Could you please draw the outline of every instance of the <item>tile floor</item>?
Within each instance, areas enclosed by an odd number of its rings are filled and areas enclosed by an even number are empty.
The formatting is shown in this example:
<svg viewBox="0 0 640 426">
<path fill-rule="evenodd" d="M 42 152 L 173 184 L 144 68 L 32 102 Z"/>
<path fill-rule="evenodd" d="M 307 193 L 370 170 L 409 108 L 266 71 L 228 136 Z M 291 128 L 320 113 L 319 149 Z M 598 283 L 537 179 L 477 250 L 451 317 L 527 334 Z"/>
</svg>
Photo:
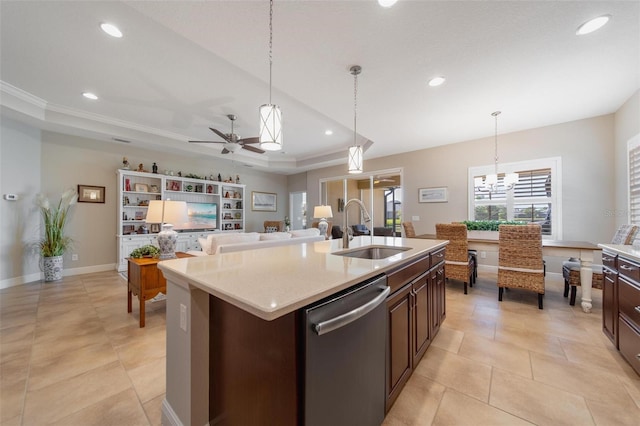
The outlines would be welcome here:
<svg viewBox="0 0 640 426">
<path fill-rule="evenodd" d="M 481 271 L 478 284 L 464 296 L 461 283 L 451 282 L 447 285 L 447 317 L 439 333 L 385 420 L 385 425 L 496 425 L 501 424 L 638 425 L 640 417 L 640 378 L 619 355 L 601 331 L 601 291 L 594 290 L 594 313 L 584 314 L 578 306 L 570 307 L 562 295 L 562 281 L 548 277 L 544 311 L 537 310 L 536 294 L 509 290 L 501 304 L 497 300 L 494 274 Z M 0 425 L 160 425 L 162 402 L 165 390 L 165 301 L 147 303 L 146 328 L 139 329 L 136 302 L 132 314 L 126 313 L 126 283 L 115 271 L 66 278 L 58 283 L 33 283 L 0 291 Z"/>
</svg>

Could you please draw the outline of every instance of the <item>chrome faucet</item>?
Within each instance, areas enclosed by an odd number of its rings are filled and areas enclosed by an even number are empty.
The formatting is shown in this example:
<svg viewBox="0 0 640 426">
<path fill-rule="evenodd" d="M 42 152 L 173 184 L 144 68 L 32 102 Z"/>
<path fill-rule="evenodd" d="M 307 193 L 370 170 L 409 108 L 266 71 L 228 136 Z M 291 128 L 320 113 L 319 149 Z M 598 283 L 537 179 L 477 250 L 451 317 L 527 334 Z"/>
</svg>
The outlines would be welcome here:
<svg viewBox="0 0 640 426">
<path fill-rule="evenodd" d="M 343 238 L 343 249 L 349 248 L 349 241 L 354 237 L 349 234 L 348 229 L 348 208 L 351 203 L 355 203 L 359 206 L 363 213 L 365 223 L 366 222 L 370 222 L 371 220 L 370 216 L 365 207 L 363 203 L 358 199 L 353 198 L 347 201 L 344 207 Z"/>
</svg>

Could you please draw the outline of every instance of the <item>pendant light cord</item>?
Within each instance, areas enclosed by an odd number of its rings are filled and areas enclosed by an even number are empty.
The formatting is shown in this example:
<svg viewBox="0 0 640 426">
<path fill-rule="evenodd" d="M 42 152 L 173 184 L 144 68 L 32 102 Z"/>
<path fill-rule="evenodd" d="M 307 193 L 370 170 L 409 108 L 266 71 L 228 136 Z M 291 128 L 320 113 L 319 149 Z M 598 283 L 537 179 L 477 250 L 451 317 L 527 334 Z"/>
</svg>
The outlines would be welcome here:
<svg viewBox="0 0 640 426">
<path fill-rule="evenodd" d="M 357 142 L 356 144 L 357 138 L 357 98 L 357 81 L 358 73 L 354 72 L 354 146 L 357 146 Z"/>
<path fill-rule="evenodd" d="M 269 104 L 273 105 L 271 99 L 272 85 L 272 53 L 273 27 L 272 23 L 273 17 L 273 0 L 270 0 L 269 31 L 270 32 L 269 39 Z"/>
<path fill-rule="evenodd" d="M 498 174 L 498 115 L 502 112 L 498 111 L 497 111 L 491 114 L 495 117 L 495 126 L 494 147 L 494 165 L 496 177 Z"/>
</svg>

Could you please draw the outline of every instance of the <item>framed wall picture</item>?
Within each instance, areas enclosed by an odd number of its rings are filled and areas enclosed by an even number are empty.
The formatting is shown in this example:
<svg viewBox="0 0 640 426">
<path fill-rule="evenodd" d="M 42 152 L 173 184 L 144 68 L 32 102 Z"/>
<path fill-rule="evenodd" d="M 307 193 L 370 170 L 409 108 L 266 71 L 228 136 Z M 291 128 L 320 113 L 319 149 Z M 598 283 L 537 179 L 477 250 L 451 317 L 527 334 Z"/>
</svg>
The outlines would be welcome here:
<svg viewBox="0 0 640 426">
<path fill-rule="evenodd" d="M 277 211 L 277 194 L 273 193 L 260 192 L 256 191 L 252 191 L 252 211 L 262 211 L 273 212 Z"/>
<path fill-rule="evenodd" d="M 105 203 L 105 186 L 100 186 L 78 185 L 77 194 L 78 192 L 78 202 L 97 203 Z"/>
<path fill-rule="evenodd" d="M 419 203 L 430 203 L 447 202 L 448 198 L 447 187 L 434 187 L 432 188 L 423 188 L 419 189 Z"/>
</svg>

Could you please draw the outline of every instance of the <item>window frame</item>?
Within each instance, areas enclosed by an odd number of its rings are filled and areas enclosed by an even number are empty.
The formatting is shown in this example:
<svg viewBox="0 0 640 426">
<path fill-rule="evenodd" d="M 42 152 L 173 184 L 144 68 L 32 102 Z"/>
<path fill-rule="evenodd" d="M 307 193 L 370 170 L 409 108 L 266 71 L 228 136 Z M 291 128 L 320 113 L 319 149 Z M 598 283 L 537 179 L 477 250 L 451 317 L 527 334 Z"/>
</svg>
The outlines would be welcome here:
<svg viewBox="0 0 640 426">
<path fill-rule="evenodd" d="M 627 150 L 626 155 L 627 169 L 626 173 L 627 181 L 627 223 L 634 225 L 640 225 L 640 206 L 638 209 L 638 220 L 634 222 L 633 219 L 634 216 L 633 211 L 634 198 L 632 195 L 632 170 L 633 172 L 631 157 L 632 150 L 640 149 L 640 134 L 637 134 L 627 141 Z M 639 168 L 637 177 L 639 186 L 640 184 L 640 168 Z M 640 204 L 640 194 L 636 197 L 638 198 L 637 203 Z M 615 210 L 612 214 L 616 214 Z"/>
<path fill-rule="evenodd" d="M 506 163 L 499 163 L 498 168 L 498 174 L 521 172 L 544 169 L 550 169 L 552 178 L 551 181 L 551 222 L 552 224 L 551 235 L 543 235 L 543 239 L 557 240 L 561 240 L 563 235 L 562 224 L 562 164 L 561 157 L 550 157 L 546 158 Z M 495 164 L 480 166 L 473 166 L 468 168 L 468 220 L 474 220 L 476 203 L 475 194 L 474 178 L 478 176 L 484 176 L 488 174 L 495 173 Z M 506 204 L 507 210 L 513 209 L 515 204 L 527 203 L 527 198 L 516 199 L 508 193 L 505 201 L 500 200 L 497 204 Z M 479 205 L 491 203 L 481 199 Z"/>
</svg>

